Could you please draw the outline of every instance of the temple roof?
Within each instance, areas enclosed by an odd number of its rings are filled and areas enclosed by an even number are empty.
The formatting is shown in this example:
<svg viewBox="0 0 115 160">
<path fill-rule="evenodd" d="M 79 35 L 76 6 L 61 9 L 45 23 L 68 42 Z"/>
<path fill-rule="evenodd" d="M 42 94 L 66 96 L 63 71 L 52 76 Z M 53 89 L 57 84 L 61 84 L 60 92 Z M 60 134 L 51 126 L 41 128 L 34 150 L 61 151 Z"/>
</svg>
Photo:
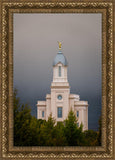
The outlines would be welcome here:
<svg viewBox="0 0 115 160">
<path fill-rule="evenodd" d="M 61 51 L 60 49 L 56 56 L 53 62 L 53 66 L 54 66 L 60 62 L 61 63 L 65 66 L 69 65 L 68 64 L 66 58 Z"/>
</svg>

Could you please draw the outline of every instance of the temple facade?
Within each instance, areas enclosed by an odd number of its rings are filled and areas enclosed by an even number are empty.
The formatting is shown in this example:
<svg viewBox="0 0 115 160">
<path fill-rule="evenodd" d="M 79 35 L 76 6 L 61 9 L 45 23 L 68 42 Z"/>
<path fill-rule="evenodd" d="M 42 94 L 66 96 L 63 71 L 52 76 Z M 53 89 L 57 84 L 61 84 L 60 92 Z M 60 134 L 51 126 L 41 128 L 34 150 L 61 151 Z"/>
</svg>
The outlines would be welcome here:
<svg viewBox="0 0 115 160">
<path fill-rule="evenodd" d="M 82 101 L 80 100 L 80 96 L 76 94 L 71 94 L 70 91 L 70 86 L 68 82 L 67 71 L 68 64 L 66 58 L 63 54 L 61 50 L 61 44 L 59 41 L 59 50 L 53 62 L 53 80 L 51 84 L 51 92 L 50 94 L 46 94 L 46 101 L 42 101 L 38 100 L 37 103 L 37 118 L 40 119 L 48 120 L 48 118 L 52 112 L 52 117 L 54 117 L 57 123 L 59 121 L 64 121 L 67 117 L 70 110 L 72 109 L 74 112 L 78 121 L 77 120 L 77 124 L 79 127 L 82 122 L 83 126 L 83 130 L 88 130 L 88 102 L 86 101 Z"/>
</svg>

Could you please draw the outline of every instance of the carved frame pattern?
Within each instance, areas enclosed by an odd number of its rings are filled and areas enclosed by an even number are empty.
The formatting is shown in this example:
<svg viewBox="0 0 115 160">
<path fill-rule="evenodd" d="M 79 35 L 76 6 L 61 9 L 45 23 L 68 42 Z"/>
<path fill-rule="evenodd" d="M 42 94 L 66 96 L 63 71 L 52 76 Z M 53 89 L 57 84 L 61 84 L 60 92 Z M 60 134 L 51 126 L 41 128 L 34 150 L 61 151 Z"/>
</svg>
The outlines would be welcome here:
<svg viewBox="0 0 115 160">
<path fill-rule="evenodd" d="M 22 158 L 33 159 L 37 158 L 44 159 L 42 158 L 49 159 L 70 159 L 83 158 L 81 159 L 88 158 L 113 158 L 113 113 L 112 115 L 113 109 L 113 36 L 113 4 L 110 2 L 25 2 L 8 2 L 2 2 L 2 38 L 1 71 L 1 78 L 2 82 L 1 89 L 1 99 L 2 121 L 2 158 Z M 13 144 L 13 14 L 16 13 L 102 13 L 102 138 L 102 146 L 86 147 L 43 147 L 14 147 Z"/>
</svg>

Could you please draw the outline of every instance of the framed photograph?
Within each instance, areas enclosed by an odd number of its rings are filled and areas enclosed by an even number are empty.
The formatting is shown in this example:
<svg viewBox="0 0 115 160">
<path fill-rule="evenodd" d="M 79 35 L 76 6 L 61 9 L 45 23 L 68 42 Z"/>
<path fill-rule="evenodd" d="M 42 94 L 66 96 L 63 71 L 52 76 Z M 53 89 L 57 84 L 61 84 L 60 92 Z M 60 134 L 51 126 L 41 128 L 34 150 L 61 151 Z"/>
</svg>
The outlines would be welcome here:
<svg viewBox="0 0 115 160">
<path fill-rule="evenodd" d="M 1 28 L 0 32 L 1 38 L 1 64 L 1 86 L 0 117 L 1 121 L 0 128 L 0 158 L 3 159 L 60 159 L 115 159 L 114 131 L 115 127 L 114 122 L 114 75 L 113 34 L 113 9 L 114 5 L 113 1 L 106 2 L 102 1 L 95 2 L 95 1 L 90 2 L 84 1 L 78 2 L 74 1 L 38 1 L 33 2 L 29 1 L 21 2 L 23 1 L 1 1 L 1 20 L 0 18 Z"/>
</svg>

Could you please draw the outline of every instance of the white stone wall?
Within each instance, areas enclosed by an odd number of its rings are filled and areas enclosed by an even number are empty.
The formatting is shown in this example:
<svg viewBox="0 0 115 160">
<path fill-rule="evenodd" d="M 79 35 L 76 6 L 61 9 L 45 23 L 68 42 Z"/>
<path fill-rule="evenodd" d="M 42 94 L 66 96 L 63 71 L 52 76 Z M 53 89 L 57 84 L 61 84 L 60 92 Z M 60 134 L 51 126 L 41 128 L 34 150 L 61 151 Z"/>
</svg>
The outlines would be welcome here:
<svg viewBox="0 0 115 160">
<path fill-rule="evenodd" d="M 38 106 L 37 109 L 37 118 L 40 119 L 46 120 L 46 106 Z M 44 117 L 42 117 L 42 111 L 44 111 Z"/>
<path fill-rule="evenodd" d="M 67 66 L 62 65 L 64 64 L 59 63 L 54 67 L 53 68 L 53 82 L 68 82 L 67 75 Z M 61 66 L 61 72 L 62 70 L 61 74 L 61 77 L 59 77 L 59 66 Z"/>
<path fill-rule="evenodd" d="M 75 113 L 76 116 L 76 112 L 79 111 L 79 117 L 77 118 L 80 126 L 81 122 L 83 125 L 83 130 L 87 130 L 88 128 L 88 119 L 87 121 L 88 113 L 88 107 L 86 106 L 75 106 L 75 111 L 74 109 Z"/>
<path fill-rule="evenodd" d="M 79 117 L 76 119 L 78 119 L 79 127 L 82 122 L 83 126 L 83 130 L 88 130 L 88 105 L 87 101 L 77 101 L 77 104 L 76 101 L 76 97 L 75 99 L 70 96 L 70 91 L 67 87 L 67 89 L 58 89 L 58 88 L 53 89 L 55 88 L 51 89 L 51 95 L 46 96 L 46 103 L 45 101 L 41 101 L 38 103 L 37 114 L 37 118 L 39 119 L 43 119 L 48 120 L 48 118 L 52 112 L 52 118 L 53 116 L 56 120 L 56 122 L 59 121 L 63 121 L 67 118 L 68 114 L 71 109 L 73 110 L 77 118 L 77 111 L 79 111 Z M 57 115 L 57 107 L 62 107 L 62 118 L 58 118 Z M 62 95 L 62 99 L 60 100 L 59 101 L 57 97 L 58 95 Z M 42 111 L 44 111 L 44 117 L 42 117 Z M 44 105 L 45 103 L 46 105 L 46 106 Z"/>
<path fill-rule="evenodd" d="M 46 120 L 48 120 L 49 115 L 50 117 L 51 111 L 51 95 L 49 94 L 47 94 L 46 99 Z"/>
<path fill-rule="evenodd" d="M 70 89 L 68 88 L 52 88 L 51 91 L 51 107 L 52 115 L 56 120 L 57 121 L 61 121 L 65 119 L 67 117 L 69 109 L 69 97 Z M 63 116 L 62 118 L 58 118 L 57 115 L 57 109 L 58 107 L 62 107 L 62 108 L 63 114 L 62 112 Z M 60 95 L 62 96 L 62 99 L 60 100 L 57 98 L 59 94 Z"/>
</svg>

